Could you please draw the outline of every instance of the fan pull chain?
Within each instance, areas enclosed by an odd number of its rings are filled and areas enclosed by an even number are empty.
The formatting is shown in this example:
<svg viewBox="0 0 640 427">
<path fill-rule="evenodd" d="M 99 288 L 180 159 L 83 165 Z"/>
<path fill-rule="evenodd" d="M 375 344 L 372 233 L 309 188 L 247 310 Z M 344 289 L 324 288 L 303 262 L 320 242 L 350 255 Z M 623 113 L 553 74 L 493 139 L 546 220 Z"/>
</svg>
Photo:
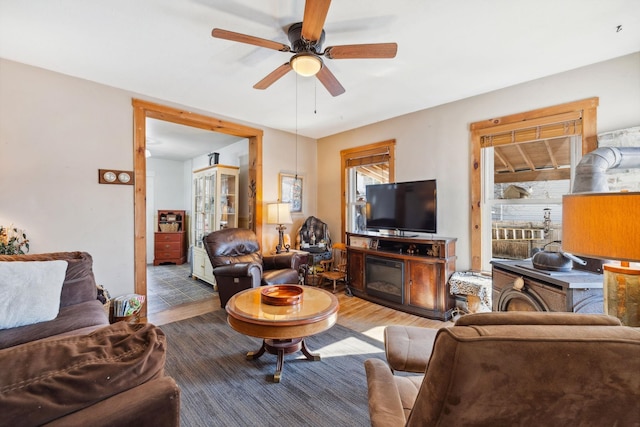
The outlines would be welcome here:
<svg viewBox="0 0 640 427">
<path fill-rule="evenodd" d="M 297 73 L 296 74 L 295 97 L 295 173 L 294 182 L 297 182 L 298 176 L 298 81 L 299 77 Z"/>
</svg>

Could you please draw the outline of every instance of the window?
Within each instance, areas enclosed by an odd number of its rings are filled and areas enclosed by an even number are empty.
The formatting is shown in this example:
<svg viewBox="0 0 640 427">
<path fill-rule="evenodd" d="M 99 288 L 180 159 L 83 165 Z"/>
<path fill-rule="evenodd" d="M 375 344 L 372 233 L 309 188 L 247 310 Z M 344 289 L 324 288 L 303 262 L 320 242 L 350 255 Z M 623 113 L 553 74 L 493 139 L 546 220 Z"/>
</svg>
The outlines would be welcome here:
<svg viewBox="0 0 640 427">
<path fill-rule="evenodd" d="M 498 147 L 488 147 L 484 149 L 483 165 L 487 171 L 493 171 L 492 182 L 484 182 L 483 187 L 494 191 L 487 191 L 486 207 L 491 213 L 491 240 L 490 244 L 491 258 L 512 259 L 525 259 L 531 257 L 535 248 L 543 249 L 547 243 L 561 240 L 562 196 L 571 192 L 571 174 L 582 155 L 575 149 L 581 147 L 579 136 L 566 136 L 566 137 L 538 140 Z"/>
<path fill-rule="evenodd" d="M 471 124 L 472 153 L 471 188 L 472 209 L 471 214 L 471 265 L 473 270 L 489 270 L 494 248 L 499 255 L 505 248 L 499 246 L 506 240 L 517 240 L 524 246 L 517 257 L 524 258 L 529 252 L 534 240 L 549 241 L 558 238 L 549 229 L 545 234 L 547 216 L 554 215 L 550 220 L 561 218 L 562 195 L 570 192 L 570 186 L 573 168 L 583 155 L 597 148 L 596 117 L 598 97 Z"/>
<path fill-rule="evenodd" d="M 360 166 L 356 166 L 347 168 L 347 211 L 346 216 L 347 220 L 346 229 L 347 232 L 362 232 L 366 230 L 366 214 L 365 210 L 366 204 L 366 186 L 374 184 L 389 183 L 389 164 L 387 160 L 382 163 Z"/>
<path fill-rule="evenodd" d="M 341 151 L 342 171 L 342 236 L 346 232 L 357 232 L 364 231 L 366 226 L 365 218 L 366 192 L 366 186 L 372 184 L 394 182 L 394 161 L 395 139 L 383 142 Z"/>
</svg>

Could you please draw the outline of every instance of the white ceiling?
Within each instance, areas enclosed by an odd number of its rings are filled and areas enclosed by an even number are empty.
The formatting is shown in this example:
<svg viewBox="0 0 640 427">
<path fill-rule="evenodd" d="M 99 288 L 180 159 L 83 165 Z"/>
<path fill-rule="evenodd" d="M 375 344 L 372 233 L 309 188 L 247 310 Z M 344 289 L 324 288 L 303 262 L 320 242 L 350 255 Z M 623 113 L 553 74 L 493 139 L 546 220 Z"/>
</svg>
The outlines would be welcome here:
<svg viewBox="0 0 640 427">
<path fill-rule="evenodd" d="M 184 161 L 221 150 L 225 146 L 230 145 L 243 139 L 234 136 L 216 132 L 209 131 L 198 128 L 180 125 L 166 121 L 146 118 L 146 147 L 150 154 L 154 159 L 158 158 L 179 161 Z"/>
<path fill-rule="evenodd" d="M 300 0 L 0 0 L 0 57 L 36 66 L 259 125 L 319 138 L 397 116 L 639 51 L 640 47 L 640 0 L 333 0 L 325 22 L 326 46 L 363 43 L 398 42 L 398 53 L 395 59 L 324 60 L 326 64 L 346 89 L 345 94 L 333 98 L 315 78 L 302 78 L 291 72 L 262 92 L 251 87 L 279 65 L 289 61 L 291 54 L 210 37 L 212 28 L 216 27 L 289 44 L 285 31 L 289 25 L 302 20 L 305 2 Z"/>
</svg>

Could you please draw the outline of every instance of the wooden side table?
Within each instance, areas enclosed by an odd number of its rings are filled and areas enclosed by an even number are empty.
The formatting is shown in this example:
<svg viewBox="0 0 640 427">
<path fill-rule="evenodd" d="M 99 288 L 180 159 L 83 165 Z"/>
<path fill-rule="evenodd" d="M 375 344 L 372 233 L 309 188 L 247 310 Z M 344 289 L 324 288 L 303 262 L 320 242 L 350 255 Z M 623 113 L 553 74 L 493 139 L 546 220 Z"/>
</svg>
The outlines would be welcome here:
<svg viewBox="0 0 640 427">
<path fill-rule="evenodd" d="M 316 271 L 318 266 L 321 265 L 322 261 L 331 259 L 332 255 L 332 251 L 324 251 L 320 252 L 308 252 L 309 258 L 307 273 L 305 280 L 306 285 L 314 286 L 318 286 L 322 283 L 322 279 L 321 274 Z"/>
</svg>

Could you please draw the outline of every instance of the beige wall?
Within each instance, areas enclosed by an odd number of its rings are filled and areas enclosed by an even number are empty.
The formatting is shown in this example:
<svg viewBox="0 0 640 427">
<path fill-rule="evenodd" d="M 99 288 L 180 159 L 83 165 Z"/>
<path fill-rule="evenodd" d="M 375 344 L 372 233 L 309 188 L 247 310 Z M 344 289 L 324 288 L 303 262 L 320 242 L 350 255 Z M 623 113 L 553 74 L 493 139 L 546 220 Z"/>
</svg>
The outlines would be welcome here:
<svg viewBox="0 0 640 427">
<path fill-rule="evenodd" d="M 176 105 L 129 92 L 14 62 L 0 59 L 0 223 L 26 229 L 33 253 L 82 250 L 93 254 L 96 279 L 114 296 L 134 291 L 134 255 L 133 186 L 98 185 L 98 168 L 133 170 L 133 111 L 130 100 L 134 97 L 172 106 Z M 296 136 L 263 127 L 263 197 L 265 201 L 277 200 L 279 171 L 295 171 Z M 305 178 L 304 216 L 314 214 L 316 209 L 316 141 L 311 139 L 298 138 L 298 170 Z M 264 245 L 274 245 L 278 235 L 273 226 L 265 226 Z M 212 112 L 195 111 L 200 113 L 258 128 L 255 124 L 240 122 Z"/>
<path fill-rule="evenodd" d="M 396 139 L 396 182 L 434 178 L 438 180 L 438 235 L 457 238 L 457 270 L 470 269 L 470 144 L 469 125 L 473 122 L 597 96 L 600 100 L 598 111 L 598 132 L 604 132 L 640 125 L 640 53 L 623 57 L 493 92 L 395 118 L 321 139 L 318 143 L 318 157 L 323 159 L 318 177 L 318 215 L 329 224 L 334 240 L 340 240 L 340 210 L 335 208 L 340 199 L 340 150 L 390 139 Z"/>
<path fill-rule="evenodd" d="M 316 202 L 317 176 L 316 170 L 317 166 L 316 140 L 299 136 L 297 140 L 297 156 L 296 152 L 296 140 L 295 135 L 271 129 L 269 133 L 269 144 L 263 148 L 263 176 L 265 189 L 263 193 L 264 203 L 276 202 L 278 198 L 278 187 L 279 173 L 297 174 L 303 178 L 303 208 L 301 213 L 292 213 L 293 224 L 286 225 L 285 234 L 290 234 L 291 242 L 295 242 L 295 236 L 298 229 L 309 215 L 316 215 L 317 206 Z M 265 224 L 263 228 L 264 235 L 263 240 L 265 249 L 274 250 L 278 242 L 278 234 L 275 229 L 276 225 L 266 224 L 266 209 L 264 209 L 263 223 Z M 265 130 L 265 141 L 268 134 Z"/>
<path fill-rule="evenodd" d="M 27 230 L 33 253 L 84 249 L 92 254 L 97 281 L 107 287 L 113 296 L 133 291 L 133 187 L 97 184 L 98 168 L 133 170 L 133 139 L 131 99 L 135 97 L 165 104 L 171 103 L 143 97 L 127 91 L 0 59 L 0 225 L 12 223 Z M 304 208 L 287 230 L 295 240 L 294 232 L 308 215 L 316 215 L 329 223 L 334 240 L 340 241 L 339 150 L 394 138 L 398 141 L 396 176 L 398 181 L 432 178 L 439 179 L 439 235 L 458 237 L 458 269 L 469 268 L 469 124 L 484 119 L 595 96 L 600 96 L 599 132 L 640 125 L 640 53 L 632 55 L 378 123 L 323 139 L 318 144 L 312 139 L 300 137 L 276 130 L 264 128 L 263 166 L 264 202 L 278 199 L 278 173 L 297 171 L 304 179 Z M 268 248 L 275 245 L 277 235 L 274 226 L 265 225 L 263 245 Z M 227 120 L 234 120 L 214 112 L 198 112 Z M 249 126 L 258 127 L 254 124 L 235 121 Z"/>
</svg>

